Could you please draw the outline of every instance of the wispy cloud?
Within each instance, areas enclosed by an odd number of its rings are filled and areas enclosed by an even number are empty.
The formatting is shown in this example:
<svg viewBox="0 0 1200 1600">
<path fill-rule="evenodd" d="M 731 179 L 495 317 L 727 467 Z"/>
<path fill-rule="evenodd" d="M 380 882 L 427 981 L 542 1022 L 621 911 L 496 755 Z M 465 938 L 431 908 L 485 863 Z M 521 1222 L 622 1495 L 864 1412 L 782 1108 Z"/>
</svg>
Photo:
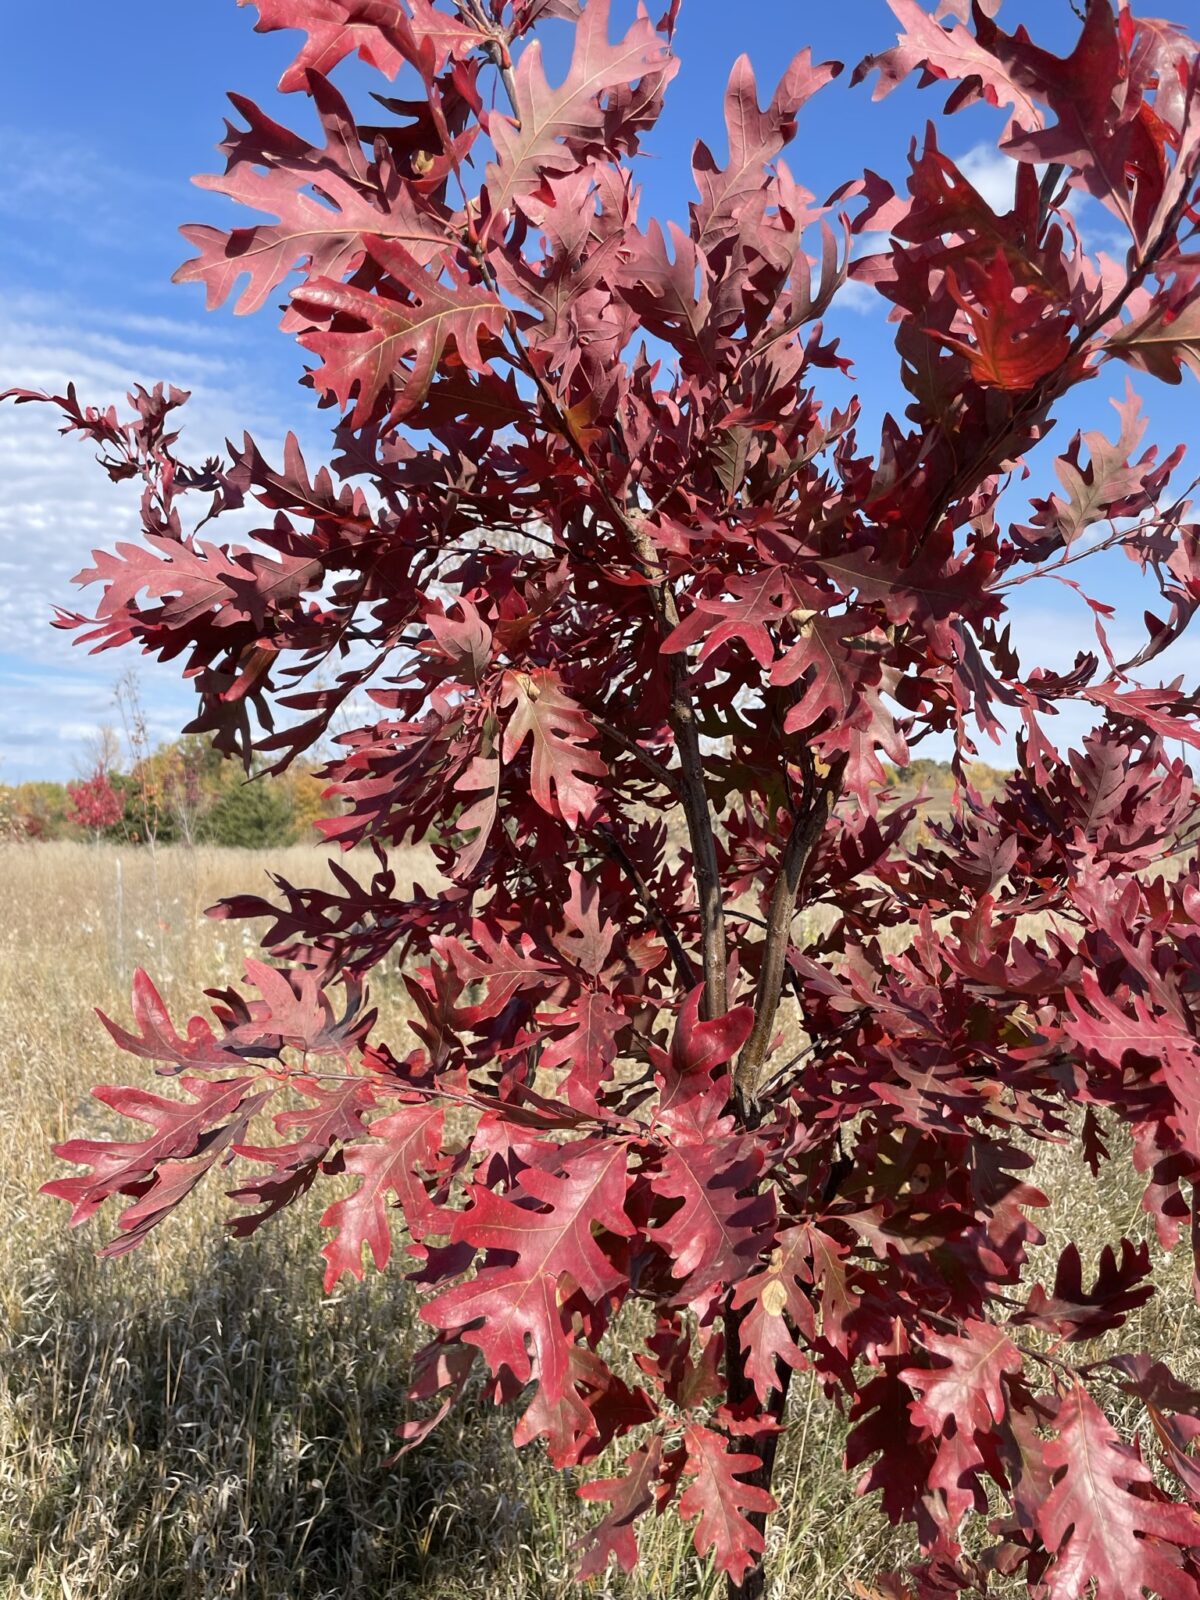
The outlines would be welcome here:
<svg viewBox="0 0 1200 1600">
<path fill-rule="evenodd" d="M 850 278 L 840 287 L 830 308 L 830 315 L 837 311 L 846 312 L 859 316 L 868 316 L 876 312 L 886 312 L 889 306 L 888 302 L 882 298 L 875 287 Z"/>
<path fill-rule="evenodd" d="M 997 213 L 1006 213 L 1013 208 L 1018 164 L 992 145 L 979 144 L 955 160 L 963 175 Z"/>
<path fill-rule="evenodd" d="M 142 172 L 127 169 L 87 143 L 57 134 L 53 142 L 15 126 L 0 123 L 0 216 L 14 219 L 24 226 L 7 233 L 10 247 L 26 242 L 34 248 L 46 225 L 60 225 L 91 244 L 120 252 L 139 250 L 138 232 L 130 229 L 131 216 L 157 216 L 166 199 L 180 200 L 176 186 Z"/>
<path fill-rule="evenodd" d="M 0 408 L 0 630 L 5 653 L 1 658 L 0 779 L 70 775 L 73 753 L 90 730 L 115 718 L 111 692 L 117 676 L 140 659 L 123 650 L 89 657 L 50 623 L 55 605 L 88 611 L 92 595 L 72 587 L 71 577 L 90 562 L 91 551 L 139 535 L 137 486 L 111 484 L 84 442 L 59 436 L 57 414 L 47 407 L 5 405 Z M 168 381 L 193 391 L 184 415 L 185 454 L 195 458 L 222 452 L 225 438 L 249 426 L 268 453 L 279 453 L 286 397 L 263 390 L 252 339 L 237 342 L 216 322 L 217 339 L 184 318 L 123 316 L 26 290 L 0 300 L 0 383 L 60 393 L 73 380 L 85 402 L 119 405 L 134 382 Z M 168 738 L 191 716 L 194 701 L 174 665 L 141 662 L 142 683 L 154 734 Z"/>
</svg>

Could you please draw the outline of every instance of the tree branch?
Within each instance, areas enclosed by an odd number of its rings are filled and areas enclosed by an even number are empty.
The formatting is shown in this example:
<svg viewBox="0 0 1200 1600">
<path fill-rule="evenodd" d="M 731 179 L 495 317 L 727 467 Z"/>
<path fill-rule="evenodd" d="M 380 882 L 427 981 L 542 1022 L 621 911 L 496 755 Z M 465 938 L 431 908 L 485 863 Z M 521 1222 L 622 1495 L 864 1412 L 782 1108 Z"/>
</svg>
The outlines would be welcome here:
<svg viewBox="0 0 1200 1600">
<path fill-rule="evenodd" d="M 601 827 L 596 830 L 604 848 L 623 870 L 647 916 L 666 942 L 681 981 L 689 991 L 696 986 L 697 978 L 693 965 L 674 928 L 655 899 L 635 863 L 615 835 L 607 828 Z"/>
<path fill-rule="evenodd" d="M 754 1024 L 735 1069 L 735 1087 L 745 1120 L 753 1118 L 762 1066 L 768 1052 L 786 972 L 788 946 L 801 883 L 841 787 L 846 758 L 841 756 L 830 768 L 828 773 L 810 792 L 806 806 L 795 821 L 784 851 L 770 906 L 762 965 L 756 990 Z"/>
<path fill-rule="evenodd" d="M 686 653 L 674 652 L 667 658 L 671 698 L 671 720 L 679 750 L 682 780 L 681 799 L 688 825 L 701 914 L 704 975 L 704 1014 L 709 1018 L 720 1017 L 727 1009 L 727 954 L 719 866 L 704 777 L 704 765 L 689 687 Z M 650 536 L 636 519 L 622 518 L 637 557 L 652 583 L 655 607 L 664 636 L 679 624 L 679 610 Z"/>
<path fill-rule="evenodd" d="M 1032 387 L 1004 424 L 991 433 L 969 463 L 954 474 L 935 500 L 918 543 L 922 547 L 936 530 L 952 504 L 976 485 L 995 453 L 1017 429 L 1037 415 L 1043 406 L 1052 405 L 1056 396 L 1048 392 L 1054 379 L 1070 369 L 1075 358 L 1106 325 L 1119 315 L 1129 299 L 1156 265 L 1159 258 L 1175 235 L 1188 206 L 1191 190 L 1186 186 L 1156 237 L 1132 269 L 1122 287 L 1109 302 L 1078 330 L 1059 365 Z"/>
<path fill-rule="evenodd" d="M 611 739 L 636 758 L 666 789 L 677 797 L 681 798 L 680 786 L 676 774 L 661 763 L 632 738 L 613 725 L 588 712 L 589 719 L 598 732 Z"/>
<path fill-rule="evenodd" d="M 703 1014 L 716 1019 L 727 1011 L 727 951 L 718 859 L 704 776 L 704 764 L 689 686 L 686 654 L 677 651 L 669 656 L 670 717 L 680 757 L 681 779 L 679 793 L 688 826 L 701 915 L 704 976 Z M 549 419 L 597 491 L 613 527 L 627 537 L 637 564 L 649 582 L 651 602 L 663 637 L 677 627 L 680 619 L 677 603 L 656 548 L 639 515 L 624 508 L 603 479 L 555 395 L 523 343 L 512 316 L 505 321 L 513 360 L 535 385 Z M 487 284 L 497 293 L 496 279 L 481 252 L 475 258 Z"/>
</svg>

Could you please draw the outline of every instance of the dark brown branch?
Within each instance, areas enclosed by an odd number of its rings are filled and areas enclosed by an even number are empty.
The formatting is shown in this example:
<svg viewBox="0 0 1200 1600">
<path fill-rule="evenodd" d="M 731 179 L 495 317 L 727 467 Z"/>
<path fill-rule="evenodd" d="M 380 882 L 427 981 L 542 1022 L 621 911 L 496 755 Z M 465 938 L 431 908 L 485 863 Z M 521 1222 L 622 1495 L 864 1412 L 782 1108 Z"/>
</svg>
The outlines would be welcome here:
<svg viewBox="0 0 1200 1600">
<path fill-rule="evenodd" d="M 704 975 L 703 1013 L 711 1019 L 727 1011 L 727 954 L 719 869 L 712 819 L 708 803 L 699 733 L 688 683 L 686 654 L 677 651 L 669 656 L 670 716 L 680 757 L 681 780 L 679 795 L 688 825 L 701 916 Z M 550 421 L 596 489 L 614 529 L 626 535 L 639 568 L 649 581 L 651 601 L 663 638 L 677 627 L 680 619 L 677 604 L 655 546 L 639 514 L 623 507 L 601 476 L 539 368 L 529 357 L 512 316 L 506 326 L 512 348 L 511 357 L 535 385 Z M 496 281 L 482 253 L 475 258 L 487 284 L 496 292 Z"/>
<path fill-rule="evenodd" d="M 752 1118 L 762 1069 L 770 1044 L 787 969 L 787 952 L 801 884 L 840 790 L 846 762 L 842 756 L 811 789 L 805 806 L 796 819 L 786 845 L 772 897 L 760 973 L 756 991 L 754 1024 L 735 1071 L 735 1085 L 744 1118 Z"/>
<path fill-rule="evenodd" d="M 729 920 L 746 922 L 765 929 L 768 925 L 765 919 L 755 914 L 740 910 L 735 907 L 725 907 L 725 915 Z"/>
<path fill-rule="evenodd" d="M 704 776 L 703 760 L 689 685 L 686 653 L 679 651 L 667 657 L 671 699 L 670 716 L 679 751 L 682 780 L 681 802 L 687 819 L 701 914 L 704 976 L 704 1014 L 710 1018 L 720 1017 L 727 1009 L 727 953 L 718 859 Z M 654 604 L 664 636 L 679 625 L 679 610 L 650 535 L 636 518 L 622 516 L 638 561 L 652 582 Z"/>
<path fill-rule="evenodd" d="M 633 739 L 616 727 L 588 712 L 589 720 L 602 735 L 611 739 L 632 755 L 671 793 L 680 799 L 681 793 L 676 773 L 667 768 Z"/>
<path fill-rule="evenodd" d="M 608 828 L 602 827 L 596 830 L 604 848 L 623 870 L 649 919 L 667 944 L 681 981 L 689 991 L 696 986 L 697 978 L 693 965 L 674 928 L 657 902 L 636 865 L 615 835 Z"/>
</svg>

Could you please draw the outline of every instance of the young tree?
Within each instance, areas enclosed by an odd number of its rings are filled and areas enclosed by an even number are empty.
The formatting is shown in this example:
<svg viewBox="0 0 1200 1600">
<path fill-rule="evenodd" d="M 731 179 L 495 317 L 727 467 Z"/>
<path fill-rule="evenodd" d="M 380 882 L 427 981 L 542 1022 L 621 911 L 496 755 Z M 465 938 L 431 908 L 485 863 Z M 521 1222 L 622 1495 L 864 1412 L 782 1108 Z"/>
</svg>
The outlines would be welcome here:
<svg viewBox="0 0 1200 1600">
<path fill-rule="evenodd" d="M 196 843 L 214 803 L 211 787 L 205 778 L 218 775 L 223 762 L 204 740 L 194 736 L 180 740 L 155 752 L 153 760 L 160 770 L 164 797 L 176 837 L 189 848 Z"/>
<path fill-rule="evenodd" d="M 72 825 L 91 833 L 94 842 L 98 843 L 103 833 L 117 824 L 124 814 L 123 798 L 114 787 L 106 770 L 98 767 L 89 778 L 71 782 L 67 786 L 67 819 Z"/>
<path fill-rule="evenodd" d="M 239 782 L 226 788 L 213 805 L 201 826 L 201 836 L 205 841 L 228 847 L 264 848 L 290 844 L 295 838 L 294 815 L 288 796 L 279 783 L 273 785 L 265 777 L 255 781 Z"/>
<path fill-rule="evenodd" d="M 1148 1244 L 1115 1238 L 1092 1276 L 1068 1246 L 1047 1289 L 1029 1267 L 1046 1198 L 1032 1180 L 1038 1146 L 1067 1140 L 1091 1170 L 1131 1153 L 1163 1248 L 1200 1222 L 1192 1186 L 1200 1175 L 1200 889 L 1191 770 L 1171 747 L 1200 743 L 1195 693 L 1153 678 L 1152 660 L 1186 628 L 1200 597 L 1197 533 L 1175 454 L 1159 460 L 1133 393 L 1118 405 L 1117 432 L 1076 435 L 1054 463 L 1061 485 L 1016 522 L 1003 499 L 1069 393 L 1112 361 L 1169 384 L 1200 365 L 1200 256 L 1192 250 L 1200 129 L 1198 47 L 1175 27 L 1093 0 L 1067 60 L 1000 26 L 995 0 L 891 0 L 900 40 L 857 68 L 881 96 L 912 73 L 949 91 L 946 113 L 980 100 L 1006 110 L 1015 199 L 998 213 L 941 150 L 935 124 L 912 153 L 906 195 L 871 173 L 818 205 L 781 159 L 803 107 L 840 69 L 799 54 L 764 103 L 745 57 L 729 79 L 727 164 L 697 144 L 694 201 L 680 220 L 639 219 L 636 161 L 674 76 L 678 3 L 610 38 L 609 0 L 258 0 L 258 29 L 304 33 L 281 87 L 311 97 L 322 131 L 312 143 L 238 97 L 222 175 L 202 181 L 272 220 L 185 230 L 196 253 L 178 275 L 250 313 L 300 271 L 282 322 L 313 359 L 308 381 L 335 419 L 335 466 L 310 471 L 294 439 L 273 463 L 249 439 L 232 460 L 187 465 L 173 431 L 183 393 L 136 390 L 129 419 L 58 396 L 68 428 L 98 445 L 111 476 L 142 479 L 145 544 L 98 554 L 81 581 L 102 585 L 96 617 L 63 616 L 99 649 L 128 641 L 187 666 L 202 730 L 222 750 L 287 766 L 365 689 L 377 710 L 341 741 L 327 774 L 348 808 L 325 833 L 376 854 L 370 876 L 230 902 L 227 913 L 271 918 L 264 963 L 179 1035 L 144 974 L 119 1045 L 181 1077 L 181 1093 L 96 1092 L 153 1129 L 143 1142 L 69 1141 L 59 1154 L 89 1170 L 51 1183 L 79 1221 L 124 1196 L 110 1255 L 132 1249 L 211 1168 L 244 1158 L 231 1229 L 247 1235 L 330 1171 L 353 1181 L 325 1212 L 327 1284 L 389 1262 L 395 1208 L 431 1334 L 412 1387 L 433 1413 L 403 1430 L 416 1445 L 481 1365 L 492 1398 L 522 1403 L 515 1441 L 541 1440 L 602 1508 L 581 1570 L 636 1563 L 638 1518 L 676 1504 L 740 1597 L 760 1595 L 773 1462 L 793 1372 L 805 1368 L 850 1415 L 848 1462 L 892 1519 L 914 1525 L 926 1559 L 881 1592 L 939 1600 L 1018 1572 L 1050 1599 L 1200 1596 L 1196 1394 L 1152 1352 L 1104 1354 L 1089 1344 L 1153 1294 L 1158 1257 Z M 1140 649 L 1118 660 L 1095 604 L 1097 644 L 1064 673 L 1016 659 L 1005 618 L 1015 592 L 1108 550 L 1162 596 Z M 854 405 L 822 410 L 814 386 L 847 364 L 818 320 L 849 275 L 889 301 L 907 404 L 869 448 Z M 951 817 L 917 843 L 883 770 L 933 733 L 952 736 L 958 785 Z M 412 1037 L 376 1039 L 363 979 L 411 957 Z M 1018 767 L 990 799 L 969 783 L 967 763 L 1004 718 L 1019 730 Z M 1103 203 L 1128 242 L 1123 262 L 1088 252 L 1068 206 L 1077 191 Z M 398 84 L 358 122 L 329 75 L 353 54 Z M 399 896 L 385 852 L 428 838 L 447 888 Z M 264 512 L 252 547 L 223 545 L 187 527 L 254 504 Z M 574 31 L 569 67 L 551 83 L 533 31 L 547 17 Z M 652 1313 L 652 1333 L 628 1367 L 613 1324 L 633 1300 Z M 1052 716 L 1076 705 L 1096 718 L 1078 749 L 1055 748 Z M 1131 1440 L 1109 1418 L 1134 1401 L 1144 1424 Z M 852 237 L 870 233 L 887 247 L 850 262 Z M 625 1464 L 586 1472 L 623 1438 Z M 685 818 L 687 847 L 670 846 L 670 811 Z M 802 908 L 825 930 L 801 941 Z"/>
</svg>

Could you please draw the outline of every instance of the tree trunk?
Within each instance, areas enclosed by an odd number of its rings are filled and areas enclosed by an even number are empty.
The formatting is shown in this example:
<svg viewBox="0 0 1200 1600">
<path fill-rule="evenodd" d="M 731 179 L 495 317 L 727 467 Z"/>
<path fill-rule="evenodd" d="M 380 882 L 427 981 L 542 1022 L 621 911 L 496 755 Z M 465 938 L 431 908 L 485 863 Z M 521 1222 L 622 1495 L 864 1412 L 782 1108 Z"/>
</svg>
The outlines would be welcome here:
<svg viewBox="0 0 1200 1600">
<path fill-rule="evenodd" d="M 724 1316 L 726 1343 L 726 1372 L 729 1404 L 732 1408 L 754 1394 L 754 1390 L 745 1370 L 745 1355 L 741 1345 L 740 1328 L 745 1312 L 727 1307 Z M 770 1491 L 780 1435 L 774 1426 L 758 1440 L 748 1442 L 761 1461 L 761 1467 L 743 1481 Z M 727 1600 L 762 1600 L 766 1593 L 767 1576 L 764 1557 L 760 1558 L 739 1583 L 731 1577 L 727 1579 Z M 765 1412 L 770 1423 L 777 1425 L 783 1420 L 792 1372 L 784 1363 L 778 1361 L 776 1372 L 777 1386 L 771 1393 Z M 747 1518 L 758 1532 L 765 1534 L 768 1513 L 754 1512 Z"/>
</svg>

